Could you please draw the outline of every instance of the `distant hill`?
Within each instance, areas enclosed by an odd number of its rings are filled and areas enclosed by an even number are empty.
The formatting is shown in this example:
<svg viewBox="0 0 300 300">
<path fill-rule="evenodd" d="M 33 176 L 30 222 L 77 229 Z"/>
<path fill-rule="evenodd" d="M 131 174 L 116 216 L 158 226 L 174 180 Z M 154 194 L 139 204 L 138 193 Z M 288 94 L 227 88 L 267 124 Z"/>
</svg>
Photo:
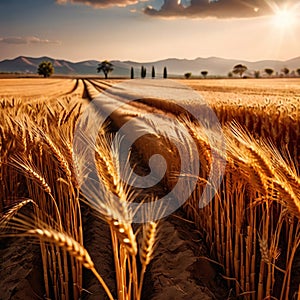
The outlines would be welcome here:
<svg viewBox="0 0 300 300">
<path fill-rule="evenodd" d="M 141 63 L 132 61 L 120 61 L 116 60 L 112 62 L 114 66 L 114 70 L 111 76 L 129 76 L 131 67 L 134 67 L 136 77 L 140 77 L 140 69 L 143 64 L 147 69 L 147 76 L 150 76 L 152 66 L 155 66 L 156 74 L 162 74 L 165 65 L 168 69 L 168 74 L 177 75 L 182 75 L 187 72 L 192 72 L 194 75 L 199 76 L 201 71 L 207 70 L 209 75 L 227 75 L 235 65 L 240 63 L 245 64 L 248 68 L 248 74 L 252 74 L 256 70 L 260 70 L 262 73 L 265 68 L 272 68 L 279 73 L 283 67 L 287 67 L 292 71 L 300 68 L 300 57 L 292 59 L 286 61 L 268 60 L 253 62 L 240 60 L 217 58 L 219 57 L 211 57 L 207 58 L 197 58 L 192 60 L 172 58 L 158 61 Z M 37 68 L 41 61 L 51 61 L 55 68 L 55 74 L 64 75 L 96 75 L 96 69 L 99 61 L 93 60 L 78 62 L 74 62 L 46 57 L 37 58 L 21 56 L 14 59 L 8 60 L 4 60 L 0 62 L 0 72 L 14 72 L 36 74 Z"/>
</svg>

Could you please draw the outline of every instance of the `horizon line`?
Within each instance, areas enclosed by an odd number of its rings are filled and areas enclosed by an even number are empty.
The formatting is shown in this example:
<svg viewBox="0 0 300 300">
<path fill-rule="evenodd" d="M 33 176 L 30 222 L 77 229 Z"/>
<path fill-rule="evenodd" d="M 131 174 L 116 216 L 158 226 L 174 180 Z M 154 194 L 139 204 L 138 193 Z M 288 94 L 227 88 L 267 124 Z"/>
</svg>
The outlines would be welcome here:
<svg viewBox="0 0 300 300">
<path fill-rule="evenodd" d="M 287 61 L 295 59 L 300 58 L 300 54 L 299 56 L 293 57 L 286 59 L 282 59 L 270 58 L 255 60 L 251 60 L 240 58 L 227 58 L 219 56 L 213 56 L 203 57 L 199 56 L 194 58 L 185 58 L 171 57 L 163 58 L 151 61 L 137 61 L 130 59 L 123 59 L 125 60 L 117 59 L 107 59 L 110 61 L 128 62 L 128 61 L 136 63 L 142 63 L 146 64 L 158 62 L 166 60 L 170 60 L 174 59 L 179 60 L 184 60 L 193 61 L 199 59 L 210 59 L 214 58 L 216 59 L 233 60 L 237 60 L 244 61 L 252 63 L 255 63 L 265 61 L 270 61 L 287 62 Z M 101 60 L 93 58 L 88 59 L 76 60 L 72 60 L 65 58 L 58 58 L 50 56 L 45 55 L 39 56 L 34 56 L 20 55 L 13 58 L 5 58 L 1 60 L 0 59 L 0 63 L 6 60 L 14 60 L 21 57 L 28 58 L 37 59 L 45 57 L 48 58 L 56 60 L 63 60 L 68 61 L 72 63 L 79 63 L 89 61 L 99 61 L 99 62 L 104 60 L 106 59 L 101 59 Z"/>
</svg>

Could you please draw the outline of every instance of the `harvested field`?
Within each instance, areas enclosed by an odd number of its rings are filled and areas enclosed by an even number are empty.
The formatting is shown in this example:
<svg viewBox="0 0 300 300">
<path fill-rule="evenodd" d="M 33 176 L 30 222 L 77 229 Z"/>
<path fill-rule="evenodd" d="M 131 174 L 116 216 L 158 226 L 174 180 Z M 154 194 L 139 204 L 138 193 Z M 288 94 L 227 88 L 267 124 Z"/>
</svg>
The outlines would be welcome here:
<svg viewBox="0 0 300 300">
<path fill-rule="evenodd" d="M 0 299 L 171 299 L 300 299 L 300 150 L 299 146 L 300 126 L 300 79 L 218 80 L 178 80 L 171 83 L 175 95 L 180 95 L 185 84 L 199 93 L 212 109 L 220 123 L 206 129 L 190 112 L 198 109 L 202 103 L 188 99 L 177 100 L 149 97 L 132 98 L 135 94 L 123 88 L 121 81 L 91 79 L 0 79 L 0 239 Z M 170 203 L 180 202 L 181 192 L 188 188 L 192 177 L 196 184 L 191 194 L 181 207 L 171 214 L 157 221 L 164 211 L 163 206 L 143 224 L 135 224 L 131 203 L 150 203 L 150 209 L 157 199 L 167 197 L 181 179 L 186 180 Z M 163 174 L 151 187 L 138 188 L 122 177 L 123 161 L 118 159 L 125 136 L 116 143 L 111 142 L 123 128 L 128 137 L 146 133 L 134 142 L 125 161 L 125 168 L 132 167 L 137 174 L 146 177 L 150 174 Z M 89 132 L 94 132 L 87 117 L 86 122 L 80 121 L 95 97 L 99 97 L 102 111 L 108 118 L 98 130 L 94 142 L 84 136 L 82 141 L 86 149 L 76 149 L 77 124 L 81 125 Z M 182 171 L 181 153 L 190 153 L 190 164 L 198 164 L 197 176 Z M 89 175 L 103 183 L 103 189 L 83 191 L 82 183 Z M 139 80 L 135 86 L 136 91 L 158 89 L 161 81 Z M 85 150 L 90 148 L 94 151 L 95 173 L 90 171 L 90 162 Z M 151 163 L 150 157 L 160 153 L 165 159 L 165 163 Z M 219 147 L 219 137 L 224 138 L 226 151 Z M 218 186 L 214 186 L 213 176 L 223 179 Z M 197 154 L 193 153 L 192 142 L 196 145 Z M 150 119 L 149 114 L 155 114 L 157 119 Z M 209 137 L 217 137 L 213 145 Z M 199 207 L 200 200 L 208 205 Z M 161 125 L 170 122 L 168 129 Z M 132 127 L 124 128 L 129 122 Z M 135 99 L 126 103 L 125 99 Z"/>
</svg>

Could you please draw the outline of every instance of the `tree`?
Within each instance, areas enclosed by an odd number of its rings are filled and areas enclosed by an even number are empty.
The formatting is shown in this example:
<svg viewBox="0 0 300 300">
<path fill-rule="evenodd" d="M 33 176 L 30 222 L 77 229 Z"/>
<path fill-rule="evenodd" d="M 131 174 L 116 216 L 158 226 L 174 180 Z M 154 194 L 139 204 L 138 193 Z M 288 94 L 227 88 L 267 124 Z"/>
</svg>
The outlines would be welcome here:
<svg viewBox="0 0 300 300">
<path fill-rule="evenodd" d="M 246 71 L 248 70 L 247 66 L 240 64 L 236 65 L 235 65 L 232 72 L 235 74 L 239 74 L 240 76 L 241 78 L 245 72 Z"/>
<path fill-rule="evenodd" d="M 54 68 L 51 62 L 48 61 L 44 61 L 40 63 L 38 67 L 37 73 L 40 75 L 42 75 L 46 78 L 51 76 L 54 72 Z"/>
<path fill-rule="evenodd" d="M 184 74 L 185 78 L 188 79 L 192 76 L 192 73 L 190 72 L 188 72 Z"/>
<path fill-rule="evenodd" d="M 296 70 L 296 71 L 300 77 L 300 68 Z"/>
<path fill-rule="evenodd" d="M 131 67 L 131 73 L 130 71 L 131 75 L 131 79 L 134 79 L 134 69 L 135 68 Z"/>
<path fill-rule="evenodd" d="M 267 75 L 268 73 L 268 76 L 271 76 L 273 74 L 274 70 L 270 68 L 267 68 L 264 70 Z"/>
<path fill-rule="evenodd" d="M 153 65 L 152 68 L 152 78 L 155 78 L 155 69 Z"/>
<path fill-rule="evenodd" d="M 141 68 L 141 78 L 145 78 L 146 76 L 146 69 L 143 65 Z"/>
<path fill-rule="evenodd" d="M 231 78 L 233 77 L 233 73 L 232 72 L 228 72 L 228 77 Z"/>
<path fill-rule="evenodd" d="M 201 71 L 201 75 L 205 78 L 207 77 L 208 73 L 208 71 Z"/>
<path fill-rule="evenodd" d="M 99 65 L 98 63 L 97 72 L 100 73 L 102 71 L 104 73 L 105 77 L 106 80 L 108 77 L 108 73 L 112 72 L 114 68 L 113 69 L 113 64 L 110 62 L 106 60 L 104 61 L 102 61 Z"/>
<path fill-rule="evenodd" d="M 285 67 L 281 70 L 282 72 L 282 74 L 283 72 L 286 77 L 289 73 L 291 71 L 286 67 Z"/>
<path fill-rule="evenodd" d="M 163 74 L 163 78 L 165 78 L 166 79 L 168 75 L 167 74 L 167 69 L 168 68 L 164 67 Z"/>
<path fill-rule="evenodd" d="M 260 72 L 261 71 L 257 70 L 255 71 L 254 72 L 254 77 L 256 78 L 260 78 Z"/>
</svg>

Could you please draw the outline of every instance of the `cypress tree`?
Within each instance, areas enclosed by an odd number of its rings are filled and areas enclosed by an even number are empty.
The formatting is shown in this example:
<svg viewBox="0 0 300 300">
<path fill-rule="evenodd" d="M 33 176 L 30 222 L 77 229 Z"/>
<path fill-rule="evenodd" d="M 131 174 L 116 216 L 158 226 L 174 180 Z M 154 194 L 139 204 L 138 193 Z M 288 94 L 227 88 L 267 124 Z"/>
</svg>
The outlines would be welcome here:
<svg viewBox="0 0 300 300">
<path fill-rule="evenodd" d="M 146 69 L 143 65 L 141 68 L 141 78 L 145 78 L 146 76 Z"/>
<path fill-rule="evenodd" d="M 143 78 L 144 72 L 144 66 L 141 66 L 141 78 Z"/>
<path fill-rule="evenodd" d="M 131 69 L 131 79 L 134 79 L 134 70 L 132 66 Z"/>
<path fill-rule="evenodd" d="M 152 68 L 152 78 L 155 78 L 155 69 L 153 65 Z"/>
<path fill-rule="evenodd" d="M 165 67 L 164 66 L 163 77 L 164 78 L 166 79 L 167 77 L 167 68 Z"/>
</svg>

